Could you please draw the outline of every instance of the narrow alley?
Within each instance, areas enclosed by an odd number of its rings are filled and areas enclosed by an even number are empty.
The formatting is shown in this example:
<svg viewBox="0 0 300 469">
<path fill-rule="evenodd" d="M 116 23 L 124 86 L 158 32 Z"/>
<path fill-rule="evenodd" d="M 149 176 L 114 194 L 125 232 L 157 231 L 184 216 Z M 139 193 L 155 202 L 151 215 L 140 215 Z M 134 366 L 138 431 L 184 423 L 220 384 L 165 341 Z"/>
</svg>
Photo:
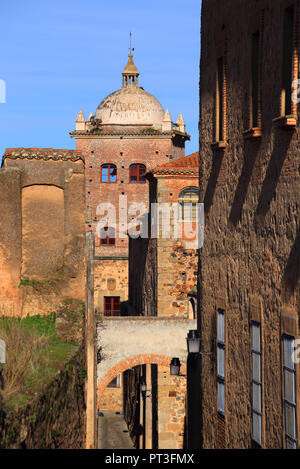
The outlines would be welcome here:
<svg viewBox="0 0 300 469">
<path fill-rule="evenodd" d="M 132 441 L 129 435 L 128 429 L 123 416 L 121 413 L 110 410 L 103 410 L 98 413 L 98 449 L 134 449 Z"/>
</svg>

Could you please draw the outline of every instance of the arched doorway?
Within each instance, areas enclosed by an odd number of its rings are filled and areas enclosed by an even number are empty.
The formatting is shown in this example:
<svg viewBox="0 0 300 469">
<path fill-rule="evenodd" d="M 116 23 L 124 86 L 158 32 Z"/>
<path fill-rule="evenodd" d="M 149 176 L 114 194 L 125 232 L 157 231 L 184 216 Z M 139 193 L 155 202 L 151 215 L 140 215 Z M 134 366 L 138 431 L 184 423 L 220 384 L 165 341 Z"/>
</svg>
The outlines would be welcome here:
<svg viewBox="0 0 300 469">
<path fill-rule="evenodd" d="M 110 383 L 117 383 L 118 379 L 121 384 L 119 390 L 119 398 L 122 393 L 122 410 L 114 411 L 123 416 L 127 424 L 129 432 L 135 448 L 158 449 L 182 449 L 184 445 L 185 419 L 186 373 L 186 366 L 182 364 L 179 376 L 170 376 L 170 365 L 171 357 L 153 354 L 146 354 L 134 356 L 121 361 L 109 370 L 98 383 L 97 392 L 98 411 L 102 417 L 106 415 L 111 416 L 114 409 L 107 410 L 106 403 L 111 406 L 111 393 L 113 389 Z"/>
</svg>

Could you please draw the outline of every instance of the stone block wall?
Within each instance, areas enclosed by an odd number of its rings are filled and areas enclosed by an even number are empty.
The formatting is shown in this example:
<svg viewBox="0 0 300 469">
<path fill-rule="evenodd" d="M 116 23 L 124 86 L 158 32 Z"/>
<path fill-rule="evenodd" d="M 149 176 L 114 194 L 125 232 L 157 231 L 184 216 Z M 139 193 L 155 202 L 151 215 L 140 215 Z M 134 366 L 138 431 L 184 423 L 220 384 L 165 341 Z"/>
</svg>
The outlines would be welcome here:
<svg viewBox="0 0 300 469">
<path fill-rule="evenodd" d="M 22 226 L 21 203 L 21 170 L 16 167 L 12 168 L 9 167 L 0 169 L 0 208 L 1 212 L 0 225 L 0 314 L 8 316 L 13 316 L 21 313 L 21 296 L 19 288 L 22 253 Z"/>
<path fill-rule="evenodd" d="M 80 154 L 67 150 L 37 149 L 7 149 L 4 156 L 3 166 L 0 170 L 0 201 L 2 213 L 0 224 L 0 276 L 3 280 L 0 292 L 0 313 L 7 315 L 48 314 L 55 309 L 62 299 L 67 298 L 85 299 L 85 249 L 84 227 L 85 205 L 84 182 L 84 164 Z"/>
<path fill-rule="evenodd" d="M 123 411 L 123 378 L 120 374 L 120 385 L 117 387 L 108 387 L 108 386 L 104 389 L 99 397 L 98 408 L 104 410 L 110 410 L 122 413 Z"/>
<path fill-rule="evenodd" d="M 120 305 L 121 315 L 127 315 L 128 287 L 128 260 L 120 258 L 112 259 L 105 259 L 97 258 L 95 261 L 94 274 L 95 296 L 95 307 L 99 315 L 103 317 L 104 311 L 104 296 L 113 296 L 120 297 Z"/>
<path fill-rule="evenodd" d="M 185 407 L 186 389 L 186 377 L 184 376 L 179 377 L 170 375 L 170 367 L 158 367 L 158 382 L 157 386 L 158 390 L 158 443 L 159 449 L 183 449 L 184 445 L 185 427 L 185 419 L 186 411 Z"/>
<path fill-rule="evenodd" d="M 251 321 L 261 322 L 262 332 L 262 376 L 263 388 L 262 411 L 263 415 L 262 444 L 263 448 L 282 448 L 285 444 L 283 391 L 282 334 L 287 333 L 299 337 L 298 323 L 300 306 L 299 208 L 300 178 L 299 126 L 282 128 L 274 119 L 279 117 L 282 79 L 283 9 L 293 3 L 299 16 L 299 2 L 285 2 L 277 0 L 256 1 L 250 8 L 249 2 L 203 0 L 202 5 L 202 31 L 200 135 L 200 168 L 202 193 L 201 198 L 205 205 L 205 240 L 201 255 L 200 277 L 202 296 L 199 324 L 202 331 L 202 347 L 213 354 L 203 359 L 202 376 L 203 398 L 203 440 L 205 448 L 216 448 L 223 444 L 228 448 L 249 448 L 252 444 L 251 387 Z M 260 27 L 262 36 L 260 71 L 262 125 L 260 138 L 246 139 L 243 133 L 249 129 L 249 111 L 251 64 L 251 36 Z M 225 310 L 226 326 L 225 419 L 219 418 L 217 408 L 216 347 L 216 315 L 219 308 Z M 217 60 L 222 54 L 225 58 L 226 90 L 225 108 L 227 112 L 225 149 L 215 149 L 215 114 L 216 68 Z M 296 369 L 297 403 L 299 403 L 299 369 L 297 364 Z M 291 318 L 294 327 L 287 326 L 286 316 Z M 297 433 L 299 438 L 300 431 L 298 411 Z M 300 25 L 296 22 L 297 35 Z M 297 42 L 296 53 L 300 52 Z"/>
</svg>

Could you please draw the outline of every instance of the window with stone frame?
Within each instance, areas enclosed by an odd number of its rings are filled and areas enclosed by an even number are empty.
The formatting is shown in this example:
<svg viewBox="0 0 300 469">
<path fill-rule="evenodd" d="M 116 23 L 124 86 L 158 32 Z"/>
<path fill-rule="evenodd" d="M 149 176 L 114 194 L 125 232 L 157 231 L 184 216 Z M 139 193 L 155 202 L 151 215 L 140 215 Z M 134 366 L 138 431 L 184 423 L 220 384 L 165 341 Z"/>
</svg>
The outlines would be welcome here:
<svg viewBox="0 0 300 469">
<path fill-rule="evenodd" d="M 198 217 L 198 210 L 197 210 L 199 199 L 199 191 L 197 187 L 188 187 L 183 189 L 180 193 L 178 197 L 178 202 L 180 205 L 180 217 L 182 221 L 187 222 L 193 222 L 197 221 Z"/>
<path fill-rule="evenodd" d="M 101 182 L 104 183 L 116 183 L 117 181 L 117 169 L 116 165 L 108 163 L 106 163 L 101 166 Z"/>
<path fill-rule="evenodd" d="M 284 405 L 285 427 L 285 438 L 286 448 L 291 449 L 297 449 L 297 422 L 296 418 L 297 414 L 296 401 L 296 373 L 294 359 L 295 338 L 292 336 L 284 334 L 283 337 L 283 370 L 284 392 Z"/>
<path fill-rule="evenodd" d="M 225 70 L 224 57 L 219 57 L 217 61 L 217 72 L 216 95 L 216 105 L 215 114 L 216 118 L 215 127 L 215 142 L 221 142 L 225 141 L 225 121 L 226 115 L 225 108 L 226 104 L 225 97 Z"/>
<path fill-rule="evenodd" d="M 294 5 L 292 5 L 284 10 L 283 21 L 283 35 L 282 78 L 281 103 L 281 115 L 284 116 L 293 114 L 292 99 L 292 84 L 294 76 L 293 66 L 294 50 L 294 37 L 295 39 L 294 25 L 295 9 Z"/>
<path fill-rule="evenodd" d="M 225 417 L 225 311 L 219 308 L 217 315 L 217 399 L 218 413 Z"/>
<path fill-rule="evenodd" d="M 260 109 L 260 31 L 258 30 L 252 35 L 251 54 L 251 88 L 250 111 L 250 128 L 261 128 Z"/>
<path fill-rule="evenodd" d="M 252 322 L 251 328 L 252 332 L 252 401 L 252 440 L 261 447 L 262 441 L 262 365 L 261 342 L 261 324 L 257 322 Z"/>
<path fill-rule="evenodd" d="M 113 316 L 120 316 L 120 297 L 118 296 L 105 296 L 104 299 L 104 316 L 110 317 Z"/>
</svg>

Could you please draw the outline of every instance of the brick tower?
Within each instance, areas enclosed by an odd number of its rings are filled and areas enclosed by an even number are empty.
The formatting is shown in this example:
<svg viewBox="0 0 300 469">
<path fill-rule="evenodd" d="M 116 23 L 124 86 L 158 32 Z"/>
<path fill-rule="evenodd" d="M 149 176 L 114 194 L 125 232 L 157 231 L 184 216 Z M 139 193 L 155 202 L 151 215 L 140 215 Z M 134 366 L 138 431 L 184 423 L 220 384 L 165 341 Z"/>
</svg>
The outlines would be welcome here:
<svg viewBox="0 0 300 469">
<path fill-rule="evenodd" d="M 139 86 L 139 73 L 131 53 L 122 74 L 122 87 L 108 96 L 99 105 L 95 113 L 86 121 L 81 110 L 76 121 L 76 130 L 69 134 L 76 139 L 76 148 L 81 151 L 85 159 L 86 217 L 86 230 L 95 232 L 95 306 L 99 314 L 110 315 L 127 315 L 128 281 L 128 235 L 118 236 L 122 229 L 119 225 L 119 216 L 122 210 L 130 220 L 133 216 L 128 214 L 126 206 L 120 205 L 120 196 L 126 196 L 128 208 L 133 202 L 143 202 L 148 209 L 149 193 L 148 181 L 144 177 L 145 173 L 160 164 L 185 156 L 185 141 L 190 138 L 185 132 L 185 126 L 181 113 L 176 123 L 173 123 L 168 110 L 165 112 L 158 100 Z M 97 209 L 100 203 L 111 203 L 116 209 L 116 225 L 99 228 L 98 222 L 104 216 Z"/>
</svg>

